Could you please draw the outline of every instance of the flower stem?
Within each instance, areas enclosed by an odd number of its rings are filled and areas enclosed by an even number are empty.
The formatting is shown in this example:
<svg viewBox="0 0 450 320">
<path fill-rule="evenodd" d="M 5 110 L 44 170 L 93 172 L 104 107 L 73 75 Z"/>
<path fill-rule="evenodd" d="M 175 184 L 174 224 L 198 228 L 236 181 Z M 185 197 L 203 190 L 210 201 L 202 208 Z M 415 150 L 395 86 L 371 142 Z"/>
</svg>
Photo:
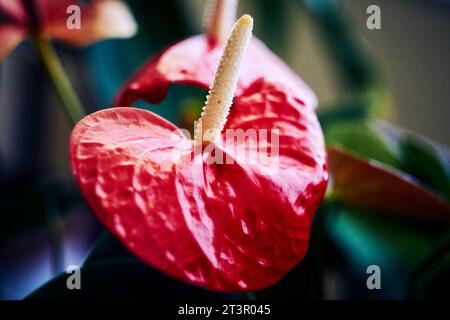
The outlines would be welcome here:
<svg viewBox="0 0 450 320">
<path fill-rule="evenodd" d="M 86 115 L 86 114 L 80 101 L 72 86 L 70 81 L 54 49 L 49 41 L 43 37 L 35 36 L 34 40 L 36 44 L 41 58 L 45 66 L 46 70 L 52 81 L 64 105 L 66 113 L 74 125 Z"/>
<path fill-rule="evenodd" d="M 253 24 L 253 19 L 248 15 L 244 15 L 235 24 L 227 41 L 218 67 L 213 81 L 198 125 L 196 131 L 196 140 L 199 142 L 213 142 L 217 139 L 225 124 L 231 107 L 233 102 L 235 92 L 237 88 L 238 77 L 242 62 L 250 39 L 252 34 Z"/>
</svg>

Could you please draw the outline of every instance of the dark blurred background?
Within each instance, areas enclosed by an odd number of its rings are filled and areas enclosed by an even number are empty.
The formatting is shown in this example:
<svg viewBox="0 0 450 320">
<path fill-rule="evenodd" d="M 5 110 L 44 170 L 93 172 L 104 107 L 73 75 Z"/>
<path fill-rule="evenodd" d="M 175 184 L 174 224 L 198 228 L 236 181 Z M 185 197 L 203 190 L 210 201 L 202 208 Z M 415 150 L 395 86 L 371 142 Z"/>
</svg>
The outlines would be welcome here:
<svg viewBox="0 0 450 320">
<path fill-rule="evenodd" d="M 72 264 L 80 264 L 101 230 L 85 206 L 73 183 L 68 162 L 68 142 L 71 126 L 61 108 L 59 99 L 44 72 L 33 44 L 26 40 L 0 66 L 0 177 L 1 181 L 0 264 L 0 298 L 22 298 L 40 285 Z M 374 77 L 388 89 L 386 103 L 390 105 L 389 119 L 400 126 L 420 133 L 445 146 L 450 145 L 448 124 L 450 113 L 450 98 L 448 77 L 450 73 L 450 3 L 446 1 L 416 0 L 347 0 L 335 2 L 347 25 L 347 32 L 361 54 L 361 59 L 376 71 Z M 204 0 L 181 0 L 149 1 L 129 0 L 128 3 L 139 25 L 139 34 L 130 40 L 107 40 L 84 49 L 75 49 L 56 42 L 56 48 L 71 79 L 87 110 L 91 112 L 109 105 L 119 87 L 139 65 L 161 49 L 187 36 L 200 33 Z M 331 108 L 341 101 L 351 100 L 358 92 L 358 85 L 349 81 L 331 42 L 341 36 L 325 32 L 327 13 L 320 11 L 320 4 L 329 1 L 265 0 L 241 0 L 239 12 L 252 14 L 255 19 L 255 34 L 297 71 L 319 96 L 321 111 Z M 175 122 L 179 121 L 179 112 L 186 102 L 181 98 L 190 95 L 189 89 L 174 88 L 174 97 L 152 110 Z M 366 29 L 367 7 L 373 4 L 379 5 L 382 13 L 382 30 L 370 30 Z M 402 296 L 394 291 L 387 297 L 398 298 Z M 335 280 L 330 280 L 331 286 L 340 286 Z M 328 297 L 339 297 L 340 292 Z"/>
</svg>

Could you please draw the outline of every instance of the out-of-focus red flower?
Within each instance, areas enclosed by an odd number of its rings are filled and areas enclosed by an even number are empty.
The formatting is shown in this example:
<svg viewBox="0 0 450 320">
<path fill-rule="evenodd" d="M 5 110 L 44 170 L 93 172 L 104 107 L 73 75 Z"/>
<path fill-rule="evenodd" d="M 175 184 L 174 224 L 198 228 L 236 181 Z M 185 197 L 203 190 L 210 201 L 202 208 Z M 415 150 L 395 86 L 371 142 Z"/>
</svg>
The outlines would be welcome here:
<svg viewBox="0 0 450 320">
<path fill-rule="evenodd" d="M 62 0 L 0 0 L 0 60 L 4 59 L 27 35 L 34 34 L 63 41 L 78 46 L 84 46 L 103 39 L 129 37 L 135 34 L 137 27 L 133 18 L 126 5 L 118 0 L 98 0 L 84 1 Z M 74 29 L 70 30 L 67 26 L 67 20 L 72 12 L 67 9 L 72 5 L 78 5 L 81 10 L 81 29 Z"/>
</svg>

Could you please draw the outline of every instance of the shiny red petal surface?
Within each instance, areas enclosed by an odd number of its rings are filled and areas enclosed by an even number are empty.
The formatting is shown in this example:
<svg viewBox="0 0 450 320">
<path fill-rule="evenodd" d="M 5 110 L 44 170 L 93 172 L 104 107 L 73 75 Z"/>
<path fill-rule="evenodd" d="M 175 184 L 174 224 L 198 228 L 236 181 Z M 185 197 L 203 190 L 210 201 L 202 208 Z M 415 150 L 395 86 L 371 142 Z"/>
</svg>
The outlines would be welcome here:
<svg viewBox="0 0 450 320">
<path fill-rule="evenodd" d="M 279 134 L 280 153 L 278 170 L 263 173 L 268 164 L 258 158 L 267 151 L 250 136 L 245 143 L 227 140 L 225 132 L 213 156 L 223 153 L 232 163 L 216 164 L 209 161 L 213 155 L 205 150 L 196 154 L 191 140 L 186 139 L 176 127 L 148 111 L 131 108 L 116 108 L 100 111 L 83 119 L 73 131 L 70 146 L 70 154 L 74 174 L 87 201 L 98 217 L 132 252 L 153 266 L 183 281 L 218 291 L 234 292 L 258 290 L 274 284 L 302 259 L 307 249 L 313 215 L 324 194 L 328 179 L 325 150 L 320 127 L 312 107 L 306 106 L 284 87 L 259 80 L 254 83 L 236 99 L 225 129 L 276 129 Z M 275 145 L 273 139 L 267 142 L 270 151 Z M 242 155 L 241 150 L 247 151 L 249 156 Z"/>
<path fill-rule="evenodd" d="M 203 36 L 197 36 L 185 40 L 170 47 L 139 69 L 135 75 L 126 83 L 117 96 L 114 104 L 118 106 L 126 106 L 141 98 L 151 103 L 158 103 L 163 100 L 169 87 L 171 83 L 193 85 L 207 89 L 212 81 L 222 51 L 224 46 L 212 41 Z M 237 95 L 241 93 L 243 89 L 259 78 L 263 78 L 267 81 L 279 83 L 291 88 L 304 103 L 313 107 L 317 106 L 317 98 L 311 89 L 279 58 L 273 53 L 258 39 L 252 37 L 240 75 Z"/>
</svg>

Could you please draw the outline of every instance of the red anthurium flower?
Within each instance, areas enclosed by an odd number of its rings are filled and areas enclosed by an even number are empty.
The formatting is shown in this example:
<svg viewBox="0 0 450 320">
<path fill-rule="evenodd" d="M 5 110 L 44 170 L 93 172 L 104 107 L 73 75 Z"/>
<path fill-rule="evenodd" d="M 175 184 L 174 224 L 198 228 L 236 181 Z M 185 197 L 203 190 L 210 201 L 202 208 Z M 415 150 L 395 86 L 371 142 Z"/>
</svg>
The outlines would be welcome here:
<svg viewBox="0 0 450 320">
<path fill-rule="evenodd" d="M 64 41 L 76 46 L 83 46 L 102 39 L 128 37 L 133 36 L 137 28 L 133 18 L 125 4 L 118 0 L 93 0 L 89 1 L 71 0 L 0 0 L 0 44 L 0 61 L 23 40 L 28 34 L 32 34 Z M 67 9 L 76 4 L 80 10 L 80 29 L 68 29 L 67 24 L 68 19 L 74 11 Z"/>
<path fill-rule="evenodd" d="M 83 119 L 73 130 L 70 145 L 70 154 L 73 172 L 85 198 L 99 219 L 137 256 L 151 265 L 182 281 L 218 291 L 230 292 L 259 290 L 275 283 L 302 259 L 307 249 L 313 215 L 324 195 L 328 178 L 325 149 L 322 133 L 313 107 L 303 102 L 292 88 L 263 78 L 255 80 L 245 86 L 242 81 L 233 103 L 233 96 L 238 84 L 237 75 L 251 34 L 252 19 L 245 15 L 236 24 L 228 41 L 216 74 L 197 132 L 204 135 L 203 144 L 187 138 L 176 126 L 148 111 L 127 107 L 120 107 L 102 110 Z M 277 133 L 266 141 L 253 134 L 251 130 Z M 243 139 L 228 139 L 229 132 L 251 132 Z M 278 151 L 274 158 L 264 156 L 274 150 Z M 212 129 L 217 129 L 218 135 L 206 135 Z M 150 94 L 158 95 L 157 88 L 152 87 Z M 267 159 L 276 159 L 274 167 Z"/>
</svg>

